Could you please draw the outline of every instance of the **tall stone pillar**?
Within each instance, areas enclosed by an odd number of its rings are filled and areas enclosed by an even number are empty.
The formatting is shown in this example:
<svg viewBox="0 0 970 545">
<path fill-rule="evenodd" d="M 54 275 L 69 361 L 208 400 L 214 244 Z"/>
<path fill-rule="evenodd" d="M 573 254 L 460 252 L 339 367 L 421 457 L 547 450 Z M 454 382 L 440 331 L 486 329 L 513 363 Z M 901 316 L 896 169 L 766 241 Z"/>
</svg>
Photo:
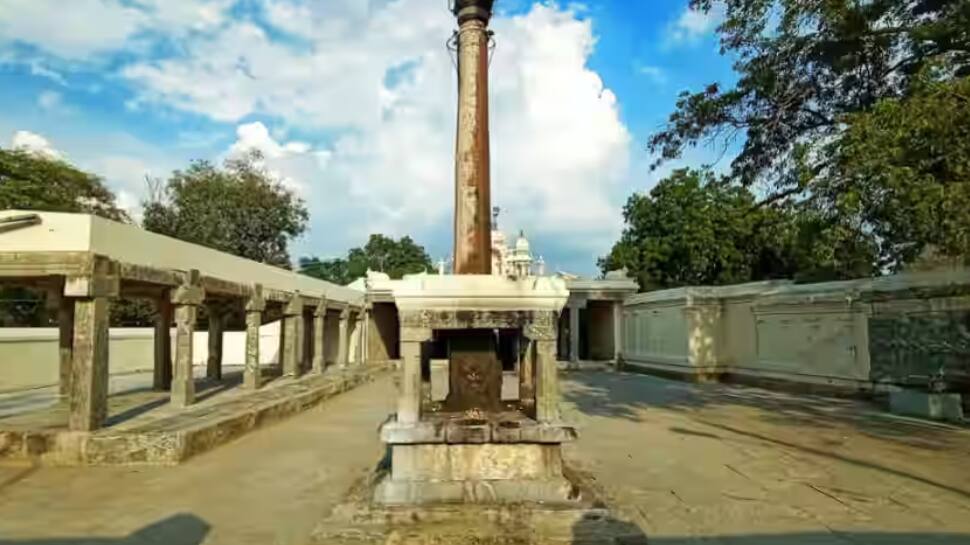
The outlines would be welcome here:
<svg viewBox="0 0 970 545">
<path fill-rule="evenodd" d="M 341 311 L 338 332 L 338 349 L 337 362 L 340 367 L 346 367 L 348 364 L 349 350 L 349 320 L 351 311 L 349 305 Z"/>
<path fill-rule="evenodd" d="M 423 328 L 408 327 L 401 329 L 400 348 L 401 362 L 399 384 L 399 392 L 397 412 L 397 423 L 417 423 L 420 419 L 420 411 L 422 390 L 421 385 L 421 365 L 422 343 L 431 339 L 431 330 Z"/>
<path fill-rule="evenodd" d="M 246 322 L 246 345 L 245 362 L 243 378 L 243 387 L 250 390 L 257 390 L 261 384 L 260 355 L 260 328 L 262 324 L 262 316 L 266 306 L 265 300 L 263 297 L 261 284 L 255 284 L 245 306 Z"/>
<path fill-rule="evenodd" d="M 314 311 L 313 330 L 313 349 L 312 372 L 318 374 L 324 372 L 326 365 L 326 345 L 325 341 L 326 333 L 327 301 L 325 298 L 321 298 L 320 302 Z"/>
<path fill-rule="evenodd" d="M 154 340 L 153 389 L 157 391 L 166 391 L 171 388 L 172 378 L 171 333 L 173 318 L 173 307 L 170 299 L 171 295 L 167 290 L 155 301 Z"/>
<path fill-rule="evenodd" d="M 457 35 L 458 99 L 455 169 L 456 178 L 454 244 L 454 274 L 491 274 L 491 225 L 488 84 L 488 64 L 490 32 L 486 29 L 491 15 L 493 0 L 457 0 L 453 8 L 459 24 Z"/>
<path fill-rule="evenodd" d="M 206 374 L 207 378 L 215 380 L 222 380 L 222 374 L 223 339 L 224 327 L 224 309 L 220 303 L 213 303 L 207 306 L 208 316 L 208 343 L 207 370 Z"/>
<path fill-rule="evenodd" d="M 569 337 L 570 343 L 569 356 L 571 362 L 579 362 L 580 338 L 580 313 L 581 305 L 576 302 L 570 302 L 569 309 Z"/>
<path fill-rule="evenodd" d="M 174 366 L 174 375 L 172 383 L 170 401 L 173 406 L 182 408 L 192 405 L 195 401 L 195 388 L 193 370 L 193 339 L 197 319 L 198 307 L 204 302 L 205 292 L 201 285 L 201 279 L 198 270 L 191 270 L 186 274 L 182 284 L 173 292 L 171 300 L 175 308 L 176 334 L 176 348 Z"/>
<path fill-rule="evenodd" d="M 94 258 L 88 275 L 65 278 L 64 297 L 74 298 L 72 356 L 69 383 L 69 429 L 75 431 L 93 431 L 102 427 L 107 416 L 108 379 L 109 375 L 109 312 L 110 298 L 116 297 L 120 290 L 120 280 L 117 274 L 117 264 L 102 258 Z"/>
<path fill-rule="evenodd" d="M 284 331 L 283 364 L 282 369 L 283 375 L 298 377 L 302 372 L 302 364 L 304 357 L 304 340 L 303 336 L 304 330 L 304 317 L 303 300 L 299 293 L 295 293 L 284 309 L 283 327 Z"/>
</svg>

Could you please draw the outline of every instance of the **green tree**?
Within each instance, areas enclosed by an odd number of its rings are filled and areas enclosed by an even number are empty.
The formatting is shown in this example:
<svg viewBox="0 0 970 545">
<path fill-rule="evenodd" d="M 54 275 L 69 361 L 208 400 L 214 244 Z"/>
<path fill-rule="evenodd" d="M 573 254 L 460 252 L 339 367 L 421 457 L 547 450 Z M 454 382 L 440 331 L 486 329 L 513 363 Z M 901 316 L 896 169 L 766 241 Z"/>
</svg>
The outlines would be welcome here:
<svg viewBox="0 0 970 545">
<path fill-rule="evenodd" d="M 15 209 L 94 214 L 113 220 L 125 222 L 130 221 L 126 213 L 117 206 L 114 194 L 105 186 L 99 177 L 80 170 L 63 160 L 19 149 L 0 149 L 0 209 Z"/>
<path fill-rule="evenodd" d="M 699 92 L 682 94 L 666 127 L 651 137 L 649 147 L 660 154 L 662 160 L 678 157 L 685 148 L 710 139 L 727 146 L 736 138 L 745 138 L 739 154 L 732 164 L 733 178 L 747 184 L 762 180 L 775 184 L 775 199 L 799 194 L 814 177 L 792 176 L 798 163 L 806 164 L 814 175 L 826 169 L 829 157 L 824 153 L 798 153 L 805 145 L 818 152 L 825 142 L 840 135 L 842 115 L 870 110 L 880 99 L 907 97 L 912 79 L 929 65 L 945 65 L 947 75 L 970 74 L 970 3 L 965 0 L 837 0 L 815 1 L 793 0 L 691 0 L 691 7 L 709 12 L 715 4 L 726 6 L 726 17 L 719 29 L 723 53 L 733 55 L 739 79 L 733 87 L 725 89 L 715 82 Z"/>
<path fill-rule="evenodd" d="M 221 169 L 206 161 L 195 161 L 184 171 L 175 171 L 165 185 L 158 184 L 153 188 L 155 193 L 144 205 L 143 228 L 246 258 L 287 268 L 291 267 L 288 249 L 289 242 L 306 230 L 308 215 L 304 202 L 261 166 L 261 155 L 255 151 L 245 156 L 227 160 Z"/>
<path fill-rule="evenodd" d="M 832 166 L 819 176 L 813 191 L 819 209 L 828 212 L 830 217 L 857 218 L 873 234 L 879 245 L 880 265 L 896 269 L 913 262 L 929 248 L 944 256 L 956 256 L 970 261 L 970 77 L 944 82 L 928 76 L 915 82 L 913 94 L 905 99 L 883 99 L 869 111 L 848 116 L 844 120 L 847 127 L 838 142 L 828 146 Z"/>
<path fill-rule="evenodd" d="M 717 3 L 725 7 L 725 20 L 719 28 L 722 51 L 736 59 L 737 83 L 726 88 L 714 82 L 699 92 L 682 94 L 666 126 L 649 139 L 649 148 L 660 156 L 658 163 L 680 156 L 684 149 L 705 142 L 728 147 L 741 140 L 739 155 L 732 162 L 730 180 L 746 186 L 759 182 L 770 188 L 761 205 L 792 207 L 799 213 L 799 262 L 816 278 L 840 277 L 852 271 L 882 271 L 903 266 L 929 244 L 948 252 L 966 252 L 966 237 L 959 207 L 965 202 L 958 167 L 966 164 L 965 127 L 966 102 L 957 80 L 970 74 L 970 3 L 965 0 L 825 0 L 691 0 L 692 7 L 709 12 Z M 882 162 L 897 166 L 881 171 Z M 821 238 L 829 242 L 828 248 L 817 243 Z M 926 88 L 942 85 L 935 93 Z"/>
<path fill-rule="evenodd" d="M 300 271 L 305 274 L 333 282 L 341 285 L 345 285 L 365 275 L 368 270 L 380 271 L 386 273 L 393 279 L 399 279 L 404 275 L 430 270 L 432 266 L 430 257 L 423 247 L 417 244 L 409 237 L 405 236 L 397 240 L 380 234 L 372 234 L 365 246 L 351 249 L 346 258 L 323 260 L 307 257 L 300 259 Z"/>
<path fill-rule="evenodd" d="M 128 215 L 117 206 L 115 197 L 99 177 L 81 170 L 63 160 L 22 149 L 0 149 L 0 209 L 14 209 L 93 214 L 117 221 L 130 222 Z M 45 305 L 45 292 L 21 287 L 0 288 L 0 325 L 46 326 L 51 324 L 51 315 Z"/>
<path fill-rule="evenodd" d="M 656 186 L 648 195 L 636 194 L 630 197 L 623 210 L 626 227 L 609 255 L 598 261 L 603 272 L 625 266 L 645 290 L 690 285 L 715 285 L 791 276 L 796 268 L 793 247 L 793 221 L 790 215 L 776 209 L 756 207 L 754 195 L 746 189 L 728 184 L 706 171 L 683 169 L 675 171 Z"/>
</svg>

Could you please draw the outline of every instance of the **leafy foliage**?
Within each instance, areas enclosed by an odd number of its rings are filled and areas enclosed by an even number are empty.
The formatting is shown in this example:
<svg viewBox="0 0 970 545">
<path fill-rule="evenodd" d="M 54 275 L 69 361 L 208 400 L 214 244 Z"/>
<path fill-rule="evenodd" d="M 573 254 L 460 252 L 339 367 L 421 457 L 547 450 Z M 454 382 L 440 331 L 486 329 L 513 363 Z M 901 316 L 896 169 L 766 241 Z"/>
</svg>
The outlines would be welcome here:
<svg viewBox="0 0 970 545">
<path fill-rule="evenodd" d="M 117 206 L 114 195 L 97 176 L 82 171 L 64 161 L 23 150 L 0 149 L 0 209 L 16 209 L 94 214 L 117 221 L 130 221 L 126 213 Z"/>
<path fill-rule="evenodd" d="M 808 0 L 691 0 L 693 8 L 709 11 L 716 2 L 726 6 L 726 19 L 720 28 L 722 51 L 736 57 L 735 69 L 741 76 L 733 88 L 723 89 L 716 82 L 700 92 L 682 94 L 666 127 L 651 138 L 648 147 L 661 154 L 661 160 L 678 157 L 685 148 L 709 139 L 728 145 L 733 139 L 744 137 L 742 149 L 732 165 L 734 179 L 749 184 L 762 179 L 774 184 L 780 198 L 798 194 L 809 180 L 791 175 L 799 156 L 816 174 L 827 166 L 825 153 L 797 154 L 800 146 L 816 147 L 839 134 L 842 115 L 866 111 L 882 99 L 907 97 L 912 79 L 928 66 L 946 66 L 946 75 L 970 75 L 970 3 L 963 0 Z"/>
<path fill-rule="evenodd" d="M 675 171 L 655 187 L 648 195 L 636 194 L 630 197 L 624 209 L 625 229 L 609 255 L 599 260 L 599 266 L 604 272 L 626 266 L 644 290 L 693 285 L 719 285 L 777 278 L 793 278 L 804 281 L 865 276 L 871 274 L 875 247 L 871 239 L 856 236 L 858 232 L 822 216 L 788 207 L 758 207 L 753 192 L 704 171 L 684 169 Z"/>
<path fill-rule="evenodd" d="M 676 171 L 662 181 L 647 195 L 633 194 L 623 210 L 627 227 L 609 255 L 598 263 L 603 271 L 625 267 L 636 277 L 644 290 L 688 285 L 728 284 L 756 279 L 785 276 L 792 271 L 792 257 L 789 250 L 788 217 L 772 209 L 754 209 L 754 196 L 746 189 L 725 184 L 709 172 L 683 169 Z"/>
<path fill-rule="evenodd" d="M 300 273 L 344 285 L 366 275 L 367 270 L 381 271 L 387 274 L 393 279 L 400 279 L 403 275 L 426 271 L 432 268 L 431 258 L 423 247 L 417 244 L 407 235 L 398 240 L 379 234 L 372 234 L 364 247 L 353 248 L 349 251 L 346 259 L 340 258 L 325 260 L 307 257 L 300 259 Z"/>
<path fill-rule="evenodd" d="M 149 230 L 257 261 L 290 268 L 288 243 L 306 230 L 308 215 L 304 202 L 261 166 L 261 156 L 257 151 L 243 157 L 228 160 L 221 169 L 206 161 L 195 161 L 185 171 L 175 171 L 165 185 L 157 187 L 157 194 L 144 203 L 143 227 Z"/>
<path fill-rule="evenodd" d="M 970 260 L 970 77 L 943 83 L 930 78 L 916 82 L 912 96 L 906 99 L 884 99 L 870 111 L 846 117 L 847 127 L 839 141 L 828 146 L 833 165 L 819 177 L 814 193 L 818 208 L 827 212 L 831 217 L 858 218 L 879 242 L 882 265 L 895 269 L 915 261 L 928 247 L 945 256 L 960 256 Z"/>
<path fill-rule="evenodd" d="M 970 2 L 959 0 L 691 0 L 692 8 L 708 11 L 717 3 L 725 7 L 725 20 L 719 28 L 723 53 L 734 56 L 738 82 L 728 89 L 714 82 L 699 92 L 682 94 L 666 126 L 650 138 L 649 148 L 660 156 L 658 163 L 680 156 L 684 149 L 708 141 L 727 147 L 737 140 L 744 140 L 731 166 L 730 182 L 746 186 L 761 182 L 770 190 L 760 203 L 796 214 L 795 248 L 800 275 L 818 280 L 904 268 L 929 247 L 946 256 L 967 256 L 967 126 L 968 112 L 966 76 L 970 75 Z"/>
</svg>

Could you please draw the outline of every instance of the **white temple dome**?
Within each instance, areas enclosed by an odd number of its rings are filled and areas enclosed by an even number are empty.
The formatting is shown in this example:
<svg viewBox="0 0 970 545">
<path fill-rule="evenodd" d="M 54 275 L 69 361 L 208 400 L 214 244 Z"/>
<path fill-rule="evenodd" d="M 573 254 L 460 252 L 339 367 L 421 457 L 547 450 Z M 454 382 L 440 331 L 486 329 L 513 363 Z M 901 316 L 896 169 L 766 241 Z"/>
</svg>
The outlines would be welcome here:
<svg viewBox="0 0 970 545">
<path fill-rule="evenodd" d="M 524 236 L 524 232 L 521 230 L 515 244 L 515 253 L 521 255 L 528 255 L 530 252 L 530 244 L 526 237 Z"/>
</svg>

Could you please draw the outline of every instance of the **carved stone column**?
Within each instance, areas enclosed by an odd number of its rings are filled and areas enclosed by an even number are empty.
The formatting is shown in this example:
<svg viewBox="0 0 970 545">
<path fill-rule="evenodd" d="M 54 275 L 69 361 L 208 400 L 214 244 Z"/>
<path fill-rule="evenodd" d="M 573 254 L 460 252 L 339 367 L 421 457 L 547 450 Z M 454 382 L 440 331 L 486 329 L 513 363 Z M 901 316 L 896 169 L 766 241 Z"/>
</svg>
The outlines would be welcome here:
<svg viewBox="0 0 970 545">
<path fill-rule="evenodd" d="M 172 378 L 171 332 L 173 318 L 173 308 L 170 298 L 172 294 L 166 289 L 159 298 L 155 300 L 154 335 L 153 389 L 160 391 L 167 391 L 171 388 Z"/>
<path fill-rule="evenodd" d="M 302 367 L 304 347 L 304 325 L 303 300 L 299 293 L 295 293 L 284 309 L 283 327 L 284 331 L 283 362 L 282 369 L 283 375 L 297 377 L 302 373 Z"/>
<path fill-rule="evenodd" d="M 537 422 L 559 422 L 559 393 L 558 368 L 556 354 L 556 325 L 558 321 L 558 315 L 554 311 L 545 313 L 536 313 L 533 323 L 526 327 L 524 334 L 532 343 L 533 359 L 535 367 L 535 415 Z"/>
<path fill-rule="evenodd" d="M 619 368 L 621 364 L 624 338 L 623 337 L 624 330 L 623 313 L 623 301 L 613 301 L 613 326 L 614 360 L 616 368 Z"/>
<path fill-rule="evenodd" d="M 58 350 L 59 356 L 59 396 L 67 396 L 70 392 L 71 369 L 73 358 L 74 314 L 75 304 L 73 300 L 65 297 L 58 291 L 49 293 L 48 303 L 56 308 L 59 334 Z"/>
<path fill-rule="evenodd" d="M 366 329 L 367 323 L 366 316 L 368 311 L 363 308 L 356 313 L 356 320 L 357 340 L 355 349 L 356 355 L 356 359 L 355 363 L 359 366 L 364 365 L 365 361 L 366 337 Z"/>
<path fill-rule="evenodd" d="M 220 303 L 212 303 L 207 306 L 208 316 L 208 344 L 207 371 L 206 375 L 208 379 L 218 380 L 222 380 L 222 358 L 223 354 L 224 310 Z"/>
<path fill-rule="evenodd" d="M 64 293 L 66 297 L 74 298 L 72 356 L 69 384 L 69 429 L 76 431 L 92 431 L 102 427 L 107 416 L 107 405 L 109 366 L 109 321 L 110 299 L 117 296 L 120 290 L 120 280 L 117 274 L 117 264 L 102 258 L 95 258 L 91 265 L 91 272 L 85 276 L 69 277 L 65 280 Z"/>
<path fill-rule="evenodd" d="M 349 321 L 351 310 L 348 305 L 341 311 L 338 332 L 338 353 L 337 360 L 340 367 L 346 367 L 348 364 L 349 350 Z"/>
<path fill-rule="evenodd" d="M 192 405 L 195 401 L 195 388 L 193 370 L 193 340 L 197 319 L 198 306 L 204 303 L 205 293 L 201 285 L 201 279 L 198 270 L 191 270 L 185 277 L 182 285 L 173 292 L 171 300 L 175 308 L 176 334 L 176 349 L 174 367 L 174 374 L 171 390 L 171 405 L 182 408 Z"/>
<path fill-rule="evenodd" d="M 398 423 L 416 423 L 420 420 L 421 394 L 421 366 L 422 344 L 431 339 L 432 333 L 430 329 L 417 327 L 401 327 L 400 350 L 401 360 L 397 417 Z"/>
<path fill-rule="evenodd" d="M 321 298 L 320 302 L 314 311 L 313 330 L 313 349 L 312 372 L 318 374 L 323 373 L 326 366 L 326 345 L 325 341 L 327 310 L 327 299 Z"/>
<path fill-rule="evenodd" d="M 245 306 L 246 318 L 246 346 L 245 363 L 243 379 L 243 387 L 250 390 L 257 390 L 261 384 L 260 355 L 260 328 L 262 324 L 262 315 L 266 306 L 261 284 L 255 284 Z"/>
<path fill-rule="evenodd" d="M 571 362 L 579 362 L 580 338 L 580 313 L 581 305 L 577 302 L 570 302 L 569 307 L 569 320 L 570 352 L 569 356 Z"/>
</svg>

